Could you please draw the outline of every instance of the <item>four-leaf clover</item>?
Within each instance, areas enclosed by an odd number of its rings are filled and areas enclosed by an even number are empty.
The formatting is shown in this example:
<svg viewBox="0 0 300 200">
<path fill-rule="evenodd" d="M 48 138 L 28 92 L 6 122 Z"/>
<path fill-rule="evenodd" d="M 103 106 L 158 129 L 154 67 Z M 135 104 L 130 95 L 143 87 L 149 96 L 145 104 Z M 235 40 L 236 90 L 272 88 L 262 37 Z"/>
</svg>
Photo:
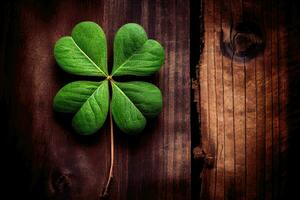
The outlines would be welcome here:
<svg viewBox="0 0 300 200">
<path fill-rule="evenodd" d="M 160 113 L 162 106 L 162 96 L 160 91 L 157 87 L 150 83 L 140 81 L 120 82 L 113 80 L 113 77 L 126 75 L 133 76 L 147 76 L 157 72 L 164 62 L 164 51 L 162 46 L 156 41 L 148 38 L 146 33 L 140 25 L 132 23 L 126 24 L 119 29 L 115 37 L 113 53 L 114 53 L 113 65 L 111 73 L 107 66 L 107 46 L 105 34 L 100 26 L 93 22 L 81 22 L 74 27 L 70 36 L 66 36 L 59 39 L 55 44 L 54 53 L 55 58 L 59 66 L 66 72 L 77 75 L 104 77 L 99 82 L 91 81 L 78 81 L 72 82 L 66 85 L 58 92 L 54 98 L 53 106 L 56 111 L 75 114 L 72 120 L 72 126 L 78 134 L 86 135 L 93 134 L 102 127 L 106 119 L 110 108 L 114 120 L 116 124 L 123 132 L 131 134 L 137 133 L 142 131 L 146 124 L 146 118 L 152 118 Z"/>
</svg>

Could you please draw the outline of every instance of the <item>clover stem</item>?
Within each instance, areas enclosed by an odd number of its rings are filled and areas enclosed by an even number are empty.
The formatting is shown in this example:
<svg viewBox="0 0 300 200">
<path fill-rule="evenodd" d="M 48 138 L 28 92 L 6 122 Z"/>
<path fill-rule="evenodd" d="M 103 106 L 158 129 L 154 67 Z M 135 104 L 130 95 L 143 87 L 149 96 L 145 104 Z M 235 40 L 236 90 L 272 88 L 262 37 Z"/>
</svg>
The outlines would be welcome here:
<svg viewBox="0 0 300 200">
<path fill-rule="evenodd" d="M 109 175 L 106 184 L 105 188 L 104 188 L 102 193 L 102 197 L 107 197 L 109 194 L 109 189 L 112 182 L 113 176 L 114 157 L 114 136 L 113 125 L 112 114 L 111 105 L 110 107 L 109 117 L 110 119 L 110 144 L 110 156 L 111 154 L 110 162 L 110 166 Z"/>
</svg>

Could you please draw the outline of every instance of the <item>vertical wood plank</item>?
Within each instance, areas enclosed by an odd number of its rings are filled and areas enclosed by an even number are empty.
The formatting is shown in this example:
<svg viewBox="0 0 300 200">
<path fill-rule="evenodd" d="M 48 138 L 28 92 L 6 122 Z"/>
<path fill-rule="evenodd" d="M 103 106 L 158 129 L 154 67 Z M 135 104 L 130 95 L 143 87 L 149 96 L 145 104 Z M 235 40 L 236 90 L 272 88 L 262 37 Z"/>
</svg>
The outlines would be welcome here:
<svg viewBox="0 0 300 200">
<path fill-rule="evenodd" d="M 246 165 L 245 161 L 246 161 L 245 157 L 246 151 L 246 146 L 245 115 L 245 98 L 246 93 L 245 78 L 246 74 L 245 65 L 245 61 L 239 62 L 241 63 L 235 62 L 232 63 L 232 73 L 233 95 L 233 114 L 234 126 L 233 124 L 234 130 L 234 142 L 235 150 L 234 154 L 235 164 L 234 171 L 235 169 L 234 177 L 235 175 L 235 187 L 236 187 L 235 191 L 234 198 L 239 199 L 245 199 Z M 244 18 L 243 8 L 243 4 L 238 0 L 231 0 L 231 5 L 232 19 L 233 25 L 237 24 L 241 18 Z M 235 54 L 233 58 L 234 60 Z"/>
<path fill-rule="evenodd" d="M 269 38 L 266 43 L 266 50 L 264 55 L 265 63 L 264 61 L 265 67 L 265 72 L 266 102 L 266 130 L 265 135 L 266 133 L 265 140 L 266 155 L 265 166 L 266 168 L 265 173 L 266 191 L 273 191 L 273 178 L 272 174 L 273 170 L 273 97 L 272 99 L 273 93 L 273 84 L 272 71 L 273 65 L 271 57 L 273 53 L 274 49 L 273 50 L 274 41 L 272 36 L 273 32 L 270 31 L 266 33 L 266 38 Z M 272 15 L 275 15 L 274 13 L 272 14 L 272 6 L 268 7 L 264 15 L 264 19 L 272 18 Z M 265 199 L 272 199 L 272 192 L 265 192 Z M 266 0 L 266 4 L 269 5 L 272 1 L 267 2 Z M 273 29 L 273 22 L 270 26 L 271 29 Z M 269 23 L 268 21 L 264 21 L 265 24 Z"/>
<path fill-rule="evenodd" d="M 279 131 L 279 105 L 279 99 L 280 95 L 279 90 L 279 57 L 278 59 L 279 51 L 278 47 L 279 45 L 278 31 L 279 29 L 279 5 L 275 6 L 278 4 L 278 1 L 272 1 L 273 5 L 272 6 L 272 13 L 274 13 L 272 17 L 272 26 L 274 31 L 272 33 L 272 50 L 271 54 L 276 56 L 272 56 L 271 60 L 272 64 L 271 63 L 272 69 L 272 90 L 273 88 L 272 95 L 272 103 L 273 101 L 272 110 L 272 117 L 273 121 L 272 126 L 272 163 L 272 175 L 273 179 L 272 196 L 275 198 L 279 196 L 279 165 L 280 161 L 279 146 L 280 142 Z"/>
<path fill-rule="evenodd" d="M 208 35 L 205 39 L 207 42 L 207 48 L 208 50 L 206 55 L 207 57 L 207 64 L 208 98 L 208 125 L 207 129 L 209 136 L 208 141 L 209 145 L 206 149 L 212 155 L 216 155 L 217 133 L 217 123 L 218 118 L 217 117 L 216 86 L 216 69 L 215 60 L 213 52 L 215 52 L 215 39 L 214 35 Z M 208 6 L 209 13 L 209 17 L 207 20 L 210 24 L 207 28 L 207 33 L 211 33 L 215 32 L 214 24 L 215 22 L 215 0 Z M 210 172 L 210 183 L 212 188 L 216 187 L 216 178 L 215 180 L 216 173 L 216 169 L 212 169 Z M 213 197 L 215 196 L 215 192 L 211 190 L 211 196 Z"/>
<path fill-rule="evenodd" d="M 215 1 L 214 4 L 215 8 L 214 17 L 214 23 L 220 26 L 214 26 L 215 29 L 214 34 L 214 46 L 215 62 L 214 62 L 216 73 L 216 82 L 215 80 L 216 88 L 216 99 L 217 103 L 216 107 L 217 107 L 216 111 L 217 119 L 217 131 L 216 152 L 216 156 L 215 160 L 216 160 L 215 166 L 216 166 L 215 184 L 215 188 L 219 188 L 218 193 L 216 190 L 214 195 L 215 199 L 219 199 L 223 197 L 224 193 L 225 173 L 225 154 L 224 147 L 225 130 L 224 107 L 224 90 L 223 67 L 223 60 L 221 52 L 219 51 L 220 47 L 220 43 L 218 42 L 222 29 L 222 13 L 221 9 L 222 5 L 220 1 Z"/>
<path fill-rule="evenodd" d="M 166 1 L 134 0 L 86 1 L 70 0 L 32 1 L 14 1 L 12 15 L 7 16 L 5 26 L 9 24 L 9 31 L 5 33 L 8 41 L 12 41 L 10 46 L 1 44 L 1 71 L 8 77 L 1 86 L 1 106 L 2 104 L 2 89 L 9 90 L 8 98 L 13 100 L 9 103 L 7 110 L 9 123 L 7 129 L 13 142 L 12 149 L 16 148 L 17 154 L 23 164 L 15 168 L 28 176 L 20 177 L 25 193 L 21 193 L 22 198 L 31 199 L 98 199 L 105 182 L 109 166 L 109 137 L 106 126 L 94 136 L 89 138 L 76 137 L 69 125 L 71 118 L 54 113 L 52 107 L 52 101 L 53 97 L 60 87 L 79 78 L 68 75 L 59 69 L 53 58 L 53 47 L 56 40 L 63 35 L 69 35 L 74 25 L 81 21 L 89 20 L 94 21 L 101 25 L 106 34 L 108 42 L 109 66 L 112 66 L 112 48 L 114 36 L 119 27 L 125 23 L 132 22 L 141 24 L 146 30 L 150 38 L 158 40 L 165 47 L 166 57 L 165 65 L 157 75 L 145 79 L 154 83 L 162 90 L 164 101 L 163 111 L 157 119 L 149 120 L 147 127 L 141 135 L 134 137 L 130 137 L 116 130 L 115 139 L 115 154 L 114 181 L 112 186 L 110 199 L 190 199 L 191 194 L 190 171 L 191 166 L 190 115 L 190 80 L 189 35 L 190 31 L 189 22 L 189 2 L 170 0 Z M 2 65 L 3 47 L 12 55 L 4 57 L 4 62 L 8 65 Z M 2 73 L 0 77 L 2 82 Z"/>
<path fill-rule="evenodd" d="M 293 115 L 289 118 L 288 111 L 292 113 L 298 111 L 298 109 L 291 108 L 287 109 L 289 102 L 296 102 L 298 105 L 297 100 L 293 100 L 293 85 L 288 85 L 296 80 L 299 75 L 299 71 L 294 69 L 298 67 L 296 63 L 300 61 L 299 56 L 292 53 L 291 54 L 289 49 L 297 50 L 297 42 L 292 39 L 289 39 L 289 34 L 296 35 L 291 29 L 295 28 L 298 26 L 293 27 L 294 23 L 292 21 L 288 21 L 284 16 L 291 16 L 289 10 L 293 11 L 295 13 L 292 8 L 297 8 L 296 4 L 291 4 L 291 8 L 284 3 L 278 0 L 278 15 L 277 24 L 278 22 L 277 35 L 279 44 L 277 45 L 278 51 L 278 73 L 279 81 L 278 79 L 279 103 L 279 163 L 279 178 L 278 182 L 279 186 L 278 194 L 279 198 L 291 198 L 298 193 L 298 188 L 294 188 L 293 183 L 294 177 L 298 177 L 297 174 L 297 170 L 293 170 L 290 172 L 286 171 L 288 170 L 294 169 L 288 165 L 294 166 L 294 152 L 289 152 L 289 148 L 295 149 L 295 146 L 300 146 L 296 139 L 296 142 L 291 142 L 295 136 L 295 132 L 288 130 L 294 128 L 290 124 L 289 120 L 293 121 Z M 287 91 L 289 91 L 289 95 L 281 95 L 286 93 Z M 281 78 L 283 77 L 288 77 L 288 79 Z M 282 66 L 289 66 L 287 68 Z M 288 42 L 286 41 L 288 38 Z"/>
<path fill-rule="evenodd" d="M 202 148 L 208 148 L 209 143 L 209 132 L 208 127 L 209 123 L 208 106 L 209 101 L 208 100 L 208 63 L 204 61 L 208 60 L 207 59 L 208 49 L 206 48 L 203 49 L 203 54 L 201 55 L 200 64 L 201 66 L 199 70 L 199 79 L 203 81 L 200 85 L 200 81 L 199 82 L 199 93 L 201 90 L 200 97 L 200 106 L 199 106 L 201 111 L 200 113 L 201 133 L 205 133 L 201 135 L 201 142 Z M 202 174 L 201 195 L 203 199 L 208 199 L 211 194 L 209 189 L 211 186 L 210 178 L 211 174 L 209 170 L 206 170 L 204 168 Z M 204 22 L 210 19 L 211 19 L 211 8 L 210 6 L 209 8 L 207 4 L 204 4 L 205 8 L 206 8 L 204 16 Z M 207 40 L 205 39 L 209 36 L 207 31 L 205 31 L 204 34 L 204 44 L 206 47 Z"/>
<path fill-rule="evenodd" d="M 280 12 L 283 5 L 273 1 L 232 0 L 228 2 L 220 0 L 210 1 L 204 0 L 204 50 L 200 62 L 199 82 L 200 86 L 201 125 L 202 147 L 206 154 L 213 157 L 215 165 L 211 168 L 206 166 L 203 172 L 201 199 L 278 199 L 282 197 L 279 193 L 283 190 L 279 178 L 282 173 L 281 181 L 286 168 L 280 164 L 285 162 L 287 142 L 282 142 L 281 135 L 284 141 L 287 136 L 286 116 L 286 105 L 288 93 L 287 81 L 288 77 L 286 73 L 287 65 L 284 59 L 286 55 L 285 46 L 287 40 L 283 21 L 286 14 Z M 251 59 L 237 58 L 238 54 L 229 55 L 221 52 L 225 52 L 219 44 L 222 39 L 229 43 L 235 36 L 235 28 L 240 22 L 255 23 L 262 29 L 262 40 L 265 40 L 265 50 Z M 224 153 L 219 149 L 222 144 Z"/>
<path fill-rule="evenodd" d="M 246 121 L 246 129 L 245 131 L 246 137 L 246 184 L 245 193 L 246 199 L 257 199 L 257 194 L 256 190 L 257 186 L 257 161 L 256 163 L 257 155 L 256 151 L 257 149 L 257 122 L 256 124 L 257 116 L 257 97 L 256 99 L 257 91 L 257 84 L 256 86 L 257 79 L 256 74 L 257 68 L 256 63 L 256 59 L 253 59 L 248 62 L 244 63 L 246 69 L 245 73 L 246 79 L 246 111 L 245 115 Z M 262 10 L 258 7 L 253 7 L 253 2 L 249 0 L 245 0 L 243 3 L 243 9 L 246 10 L 259 13 Z"/>
<path fill-rule="evenodd" d="M 225 138 L 224 146 L 225 158 L 225 173 L 224 198 L 227 199 L 232 199 L 235 193 L 235 186 L 236 188 L 235 179 L 235 142 L 234 137 L 235 139 L 234 126 L 234 101 L 233 97 L 234 93 L 233 82 L 233 64 L 232 60 L 222 56 L 223 64 L 223 72 L 224 92 L 223 96 L 224 102 L 224 116 L 225 122 L 224 120 L 225 126 L 224 132 Z M 222 16 L 223 20 L 222 23 L 222 29 L 223 33 L 228 32 L 223 30 L 229 30 L 231 26 L 227 23 L 232 19 L 231 3 L 227 4 L 224 1 L 221 9 L 223 9 Z"/>
</svg>

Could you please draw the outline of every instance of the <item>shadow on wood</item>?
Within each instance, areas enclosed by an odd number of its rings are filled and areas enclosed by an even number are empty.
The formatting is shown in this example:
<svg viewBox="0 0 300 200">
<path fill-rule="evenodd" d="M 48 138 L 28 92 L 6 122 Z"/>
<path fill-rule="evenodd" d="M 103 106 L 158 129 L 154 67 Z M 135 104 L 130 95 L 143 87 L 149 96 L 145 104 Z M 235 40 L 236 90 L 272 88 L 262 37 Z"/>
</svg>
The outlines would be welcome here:
<svg viewBox="0 0 300 200">
<path fill-rule="evenodd" d="M 215 159 L 213 168 L 204 168 L 202 176 L 201 199 L 207 200 L 212 199 L 290 199 L 293 195 L 297 195 L 296 188 L 292 185 L 299 173 L 292 161 L 295 157 L 296 148 L 300 143 L 296 133 L 299 128 L 296 124 L 299 120 L 298 93 L 297 80 L 299 76 L 299 55 L 299 40 L 296 33 L 299 28 L 297 9 L 296 3 L 277 1 L 268 1 L 232 0 L 228 2 L 220 0 L 206 0 L 204 4 L 204 50 L 200 60 L 199 82 L 200 116 L 202 144 L 201 148 Z M 243 34 L 247 33 L 249 39 L 243 38 L 242 43 L 248 44 L 236 46 L 232 39 L 232 34 L 240 32 L 237 27 L 248 22 L 253 22 L 262 28 L 262 32 L 243 30 Z M 252 47 L 248 43 L 252 40 L 262 46 L 257 53 L 246 55 L 244 51 Z M 221 33 L 226 45 L 222 47 L 223 41 L 219 42 Z"/>
</svg>

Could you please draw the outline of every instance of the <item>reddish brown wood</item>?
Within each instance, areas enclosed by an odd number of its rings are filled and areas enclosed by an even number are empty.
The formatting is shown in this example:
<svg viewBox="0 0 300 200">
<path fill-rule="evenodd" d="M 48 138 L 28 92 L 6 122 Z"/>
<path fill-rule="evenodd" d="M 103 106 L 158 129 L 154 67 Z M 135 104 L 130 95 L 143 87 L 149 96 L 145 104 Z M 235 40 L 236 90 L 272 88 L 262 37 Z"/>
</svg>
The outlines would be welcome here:
<svg viewBox="0 0 300 200">
<path fill-rule="evenodd" d="M 288 63 L 289 58 L 300 62 L 295 58 L 288 57 L 287 41 L 298 41 L 287 36 L 288 31 L 287 12 L 291 9 L 287 3 L 268 0 L 263 1 L 239 0 L 224 1 L 220 0 L 204 0 L 204 49 L 200 61 L 199 81 L 201 132 L 201 147 L 206 153 L 214 158 L 214 168 L 204 167 L 202 177 L 201 197 L 205 200 L 214 199 L 278 199 L 287 198 L 289 194 L 286 185 L 289 180 L 286 174 L 288 169 L 287 160 L 289 147 L 288 139 L 288 132 L 287 103 L 291 101 L 288 82 L 293 81 L 287 72 L 292 63 Z M 252 59 L 244 59 L 238 58 L 236 53 L 232 58 L 222 51 L 220 45 L 220 40 L 230 41 L 230 32 L 235 32 L 235 27 L 241 22 L 255 22 L 262 30 L 262 36 L 254 36 L 251 40 L 265 45 L 264 51 L 259 53 Z M 223 31 L 223 38 L 219 37 Z"/>
<path fill-rule="evenodd" d="M 84 20 L 91 20 L 100 24 L 106 33 L 110 47 L 109 54 L 110 62 L 112 58 L 111 48 L 114 35 L 120 26 L 128 22 L 134 22 L 142 24 L 151 37 L 161 42 L 166 52 L 166 62 L 159 74 L 150 79 L 162 89 L 164 96 L 164 108 L 158 119 L 150 122 L 145 131 L 138 137 L 128 137 L 118 131 L 116 135 L 116 161 L 113 186 L 111 192 L 111 199 L 190 199 L 191 186 L 190 181 L 190 82 L 189 49 L 189 2 L 171 0 L 167 1 L 137 1 L 121 0 L 99 1 L 79 1 L 75 0 L 55 1 L 37 1 L 30 0 L 6 3 L 9 7 L 1 17 L 6 33 L 1 35 L 1 59 L 1 105 L 6 108 L 5 112 L 8 116 L 8 120 L 4 124 L 6 128 L 9 142 L 6 147 L 6 151 L 17 151 L 8 156 L 8 171 L 13 175 L 6 178 L 8 187 L 18 192 L 9 193 L 12 199 L 45 199 L 69 199 L 84 200 L 97 199 L 104 185 L 108 171 L 109 163 L 109 135 L 105 127 L 93 137 L 85 138 L 75 136 L 70 126 L 70 117 L 55 114 L 52 109 L 52 98 L 61 86 L 78 78 L 66 74 L 56 65 L 53 56 L 53 47 L 56 40 L 63 35 L 68 35 L 75 24 Z"/>
<path fill-rule="evenodd" d="M 137 22 L 143 25 L 151 37 L 159 40 L 166 49 L 166 64 L 159 74 L 150 79 L 164 91 L 164 110 L 158 119 L 150 123 L 144 135 L 134 138 L 125 136 L 120 133 L 116 134 L 116 154 L 115 181 L 113 185 L 111 199 L 191 199 L 190 124 L 190 55 L 193 61 L 198 52 L 199 39 L 194 39 L 199 27 L 189 26 L 190 20 L 200 16 L 189 16 L 189 1 L 130 0 L 88 1 L 67 0 L 63 1 L 48 1 L 20 0 L 2 3 L 0 17 L 2 30 L 0 34 L 0 102 L 3 115 L 7 119 L 0 122 L 4 139 L 0 146 L 5 169 L 0 171 L 5 186 L 3 196 L 8 195 L 12 199 L 96 199 L 102 189 L 109 165 L 109 138 L 105 127 L 94 137 L 88 138 L 76 137 L 69 126 L 71 117 L 54 114 L 51 107 L 52 98 L 60 87 L 77 77 L 67 75 L 58 68 L 52 56 L 53 43 L 62 35 L 69 34 L 72 27 L 78 22 L 84 20 L 93 20 L 100 24 L 106 32 L 110 47 L 116 30 L 125 22 Z M 298 186 L 294 183 L 299 175 L 299 165 L 296 161 L 300 144 L 299 131 L 299 100 L 300 50 L 298 5 L 293 1 L 253 0 L 204 0 L 204 47 L 200 62 L 199 80 L 194 81 L 195 97 L 200 115 L 201 140 L 200 157 L 205 160 L 205 168 L 201 175 L 202 181 L 201 196 L 203 200 L 216 199 L 294 199 L 298 194 Z M 260 25 L 264 33 L 265 50 L 250 60 L 232 59 L 220 51 L 220 32 L 228 40 L 231 27 L 244 20 L 253 21 Z M 196 200 L 200 188 L 194 190 Z M 190 53 L 190 42 L 193 47 Z M 109 51 L 111 61 L 111 47 Z M 192 124 L 198 119 L 194 118 Z"/>
</svg>

